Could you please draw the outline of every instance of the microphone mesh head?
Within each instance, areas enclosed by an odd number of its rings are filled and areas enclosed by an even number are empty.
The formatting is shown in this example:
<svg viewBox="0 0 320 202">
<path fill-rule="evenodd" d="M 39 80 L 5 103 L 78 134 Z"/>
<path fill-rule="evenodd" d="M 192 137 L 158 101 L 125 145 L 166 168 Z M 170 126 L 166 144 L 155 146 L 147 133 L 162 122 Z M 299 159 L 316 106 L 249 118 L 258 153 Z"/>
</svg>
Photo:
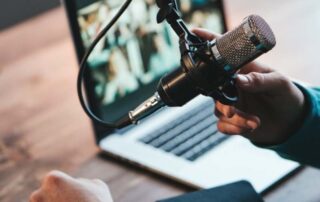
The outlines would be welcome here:
<svg viewBox="0 0 320 202">
<path fill-rule="evenodd" d="M 222 37 L 218 38 L 216 44 L 223 61 L 234 69 L 236 70 L 245 64 L 253 60 L 265 52 L 269 51 L 275 46 L 276 42 L 275 37 L 271 29 L 264 19 L 259 16 L 255 15 L 251 15 L 244 19 L 241 25 L 237 27 L 229 32 L 225 33 Z"/>
</svg>

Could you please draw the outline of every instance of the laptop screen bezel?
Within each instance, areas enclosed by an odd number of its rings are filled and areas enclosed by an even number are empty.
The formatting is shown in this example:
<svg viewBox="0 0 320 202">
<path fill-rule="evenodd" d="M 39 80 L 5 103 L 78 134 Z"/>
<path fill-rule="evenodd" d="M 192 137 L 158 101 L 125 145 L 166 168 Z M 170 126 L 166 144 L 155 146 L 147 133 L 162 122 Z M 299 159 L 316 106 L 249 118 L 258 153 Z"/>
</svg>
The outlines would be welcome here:
<svg viewBox="0 0 320 202">
<path fill-rule="evenodd" d="M 80 35 L 80 31 L 77 14 L 76 0 L 62 0 L 65 8 L 73 41 L 76 53 L 78 64 L 80 64 L 82 57 L 85 53 L 85 49 Z M 91 110 L 97 115 L 100 116 L 99 104 L 98 100 L 94 94 L 94 81 L 90 75 L 84 78 L 84 88 L 87 100 Z M 92 121 L 96 142 L 98 145 L 100 141 L 108 135 L 114 132 L 115 129 L 102 127 Z M 223 32 L 227 31 L 225 11 L 224 9 L 223 0 L 218 0 L 217 2 L 219 10 L 221 11 L 222 23 L 223 28 Z"/>
</svg>

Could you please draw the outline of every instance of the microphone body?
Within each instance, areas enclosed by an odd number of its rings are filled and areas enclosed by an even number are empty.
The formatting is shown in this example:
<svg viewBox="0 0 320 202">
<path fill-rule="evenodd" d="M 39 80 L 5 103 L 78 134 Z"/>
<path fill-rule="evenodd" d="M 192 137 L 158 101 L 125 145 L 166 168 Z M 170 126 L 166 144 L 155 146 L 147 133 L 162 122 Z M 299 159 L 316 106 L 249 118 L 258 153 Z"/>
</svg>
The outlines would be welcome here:
<svg viewBox="0 0 320 202">
<path fill-rule="evenodd" d="M 264 53 L 270 50 L 275 46 L 276 42 L 273 32 L 265 21 L 260 17 L 256 15 L 251 15 L 244 19 L 240 25 L 231 31 L 212 41 L 204 42 L 204 45 L 200 47 L 192 53 L 188 52 L 181 57 L 181 67 L 164 76 L 159 83 L 157 91 L 163 102 L 168 106 L 182 106 L 193 98 L 200 94 L 212 97 L 226 104 L 231 104 L 237 101 L 237 93 L 234 84 L 235 74 L 241 67 L 255 59 Z"/>
</svg>

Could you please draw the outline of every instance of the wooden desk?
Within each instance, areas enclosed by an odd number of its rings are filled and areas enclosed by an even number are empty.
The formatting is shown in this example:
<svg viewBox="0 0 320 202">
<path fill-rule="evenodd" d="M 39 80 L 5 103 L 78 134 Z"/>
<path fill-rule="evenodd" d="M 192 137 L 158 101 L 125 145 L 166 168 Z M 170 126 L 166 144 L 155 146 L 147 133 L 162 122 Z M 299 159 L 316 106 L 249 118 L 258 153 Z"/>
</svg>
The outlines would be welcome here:
<svg viewBox="0 0 320 202">
<path fill-rule="evenodd" d="M 47 172 L 53 169 L 59 169 L 76 176 L 100 178 L 109 184 L 115 201 L 151 201 L 180 194 L 192 189 L 151 173 L 100 155 L 97 147 L 95 146 L 90 122 L 84 114 L 79 106 L 76 94 L 76 84 L 77 64 L 64 13 L 62 8 L 58 8 L 43 15 L 0 33 L 0 201 L 26 201 L 31 191 L 38 187 L 41 179 Z M 256 13 L 265 17 L 274 30 L 278 40 L 278 45 L 271 53 L 263 56 L 260 60 L 292 77 L 309 82 L 315 85 L 320 85 L 320 64 L 319 55 L 320 39 L 320 2 L 316 0 L 296 0 L 284 1 L 268 0 L 258 1 L 241 0 L 226 0 L 226 6 L 229 25 L 237 25 L 246 14 Z M 265 196 L 266 201 L 320 201 L 320 171 L 308 167 L 279 185 Z"/>
</svg>

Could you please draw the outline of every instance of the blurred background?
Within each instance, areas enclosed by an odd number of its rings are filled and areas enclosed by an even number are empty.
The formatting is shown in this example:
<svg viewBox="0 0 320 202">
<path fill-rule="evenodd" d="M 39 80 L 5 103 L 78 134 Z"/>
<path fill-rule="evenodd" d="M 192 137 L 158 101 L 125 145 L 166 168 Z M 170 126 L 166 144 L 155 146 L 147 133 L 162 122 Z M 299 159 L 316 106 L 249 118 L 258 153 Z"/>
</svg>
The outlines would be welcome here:
<svg viewBox="0 0 320 202">
<path fill-rule="evenodd" d="M 183 193 L 189 189 L 140 170 L 109 159 L 103 159 L 97 156 L 98 150 L 95 145 L 92 129 L 89 121 L 81 109 L 77 98 L 76 89 L 77 62 L 64 11 L 58 0 L 2 0 L 0 6 L 0 201 L 25 201 L 32 190 L 39 186 L 40 180 L 49 170 L 59 169 L 77 176 L 100 178 L 110 185 L 115 201 L 149 201 Z M 239 24 L 243 18 L 250 14 L 258 14 L 265 18 L 274 31 L 277 38 L 277 45 L 275 49 L 258 60 L 267 64 L 273 68 L 293 78 L 318 86 L 320 85 L 320 62 L 319 57 L 320 37 L 320 1 L 316 0 L 262 0 L 258 1 L 250 0 L 224 0 L 228 27 L 231 28 Z M 271 192 L 265 196 L 266 201 L 284 201 L 288 195 L 299 201 L 320 201 L 320 194 L 317 189 L 320 185 L 320 171 L 309 167 L 297 175 L 282 183 Z"/>
</svg>

